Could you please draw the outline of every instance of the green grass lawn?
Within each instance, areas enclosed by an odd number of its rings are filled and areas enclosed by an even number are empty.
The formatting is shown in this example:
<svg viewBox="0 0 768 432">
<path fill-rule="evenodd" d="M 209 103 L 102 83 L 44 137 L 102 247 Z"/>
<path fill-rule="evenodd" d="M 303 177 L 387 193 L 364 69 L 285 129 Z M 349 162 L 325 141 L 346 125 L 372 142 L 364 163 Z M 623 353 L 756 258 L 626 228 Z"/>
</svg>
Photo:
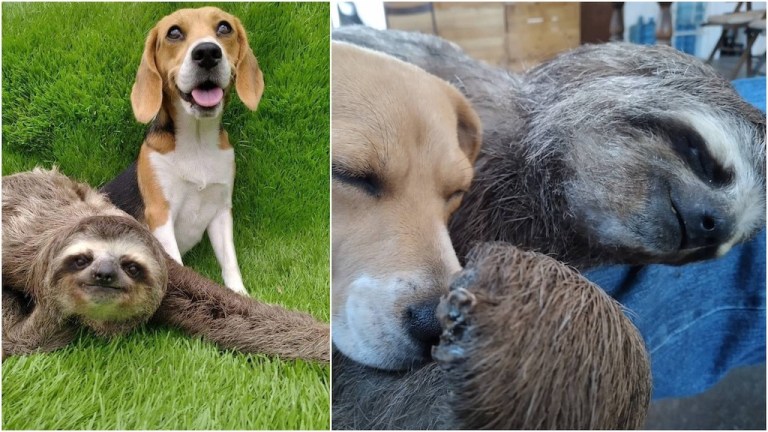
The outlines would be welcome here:
<svg viewBox="0 0 768 432">
<path fill-rule="evenodd" d="M 71 347 L 53 353 L 11 358 L 2 364 L 2 428 L 8 429 L 325 429 L 329 428 L 329 366 L 221 351 L 216 346 L 165 328 L 142 328 L 125 337 L 105 341 L 83 333 Z M 264 74 L 266 88 L 257 113 L 248 111 L 233 94 L 224 114 L 224 124 L 236 152 L 237 171 L 234 196 L 235 243 L 246 288 L 257 299 L 308 312 L 322 320 L 329 321 L 329 5 L 322 3 L 300 4 L 237 3 L 218 6 L 241 18 Z M 199 7 L 203 4 L 117 3 L 3 3 L 2 8 L 2 175 L 42 166 L 58 165 L 63 173 L 97 187 L 108 182 L 135 159 L 147 127 L 134 121 L 129 97 L 146 35 L 157 20 L 181 7 Z M 207 238 L 184 257 L 185 264 L 221 283 L 219 267 Z"/>
</svg>

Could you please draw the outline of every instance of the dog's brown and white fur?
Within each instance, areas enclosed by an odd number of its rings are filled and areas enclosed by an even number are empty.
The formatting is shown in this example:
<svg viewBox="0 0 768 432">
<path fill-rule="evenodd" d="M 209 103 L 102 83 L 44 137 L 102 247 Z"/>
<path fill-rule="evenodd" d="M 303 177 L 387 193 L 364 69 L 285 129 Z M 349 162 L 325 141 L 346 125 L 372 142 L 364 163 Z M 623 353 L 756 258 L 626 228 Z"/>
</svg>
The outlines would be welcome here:
<svg viewBox="0 0 768 432">
<path fill-rule="evenodd" d="M 246 293 L 237 261 L 233 238 L 232 197 L 235 170 L 234 151 L 220 123 L 228 92 L 233 85 L 242 102 L 251 110 L 256 110 L 263 91 L 263 77 L 255 57 L 248 43 L 245 29 L 237 18 L 214 7 L 183 9 L 161 19 L 149 33 L 131 96 L 132 107 L 137 121 L 151 124 L 136 163 L 103 189 L 117 206 L 145 222 L 172 258 L 181 263 L 181 256 L 199 242 L 206 229 L 221 267 L 225 285 L 238 292 Z"/>
<path fill-rule="evenodd" d="M 383 369 L 400 369 L 425 360 L 441 331 L 433 313 L 440 294 L 444 293 L 452 275 L 461 269 L 447 231 L 448 218 L 457 208 L 472 179 L 472 166 L 481 142 L 479 119 L 464 97 L 450 85 L 418 68 L 382 54 L 341 43 L 333 43 L 332 137 L 333 261 L 333 341 L 340 350 L 358 362 Z"/>
</svg>

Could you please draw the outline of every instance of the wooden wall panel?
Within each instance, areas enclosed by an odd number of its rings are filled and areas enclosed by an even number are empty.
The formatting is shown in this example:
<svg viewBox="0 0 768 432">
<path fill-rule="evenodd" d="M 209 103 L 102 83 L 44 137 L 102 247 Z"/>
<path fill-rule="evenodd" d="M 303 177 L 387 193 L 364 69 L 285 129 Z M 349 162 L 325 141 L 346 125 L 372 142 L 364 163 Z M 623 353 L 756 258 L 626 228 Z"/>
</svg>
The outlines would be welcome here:
<svg viewBox="0 0 768 432">
<path fill-rule="evenodd" d="M 458 44 L 474 57 L 496 65 L 504 64 L 506 60 L 504 3 L 434 3 L 435 19 L 439 35 Z"/>
<path fill-rule="evenodd" d="M 578 3 L 511 3 L 506 6 L 507 28 L 507 45 L 510 67 L 514 69 L 519 69 L 524 66 L 532 66 L 552 57 L 559 53 L 580 46 L 580 7 Z"/>
</svg>

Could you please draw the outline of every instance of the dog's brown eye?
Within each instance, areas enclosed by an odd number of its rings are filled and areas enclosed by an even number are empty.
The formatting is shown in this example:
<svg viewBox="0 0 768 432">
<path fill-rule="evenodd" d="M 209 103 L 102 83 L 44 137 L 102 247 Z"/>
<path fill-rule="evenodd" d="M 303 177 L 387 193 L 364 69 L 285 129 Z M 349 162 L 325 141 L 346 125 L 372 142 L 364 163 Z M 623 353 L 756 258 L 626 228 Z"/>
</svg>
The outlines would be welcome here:
<svg viewBox="0 0 768 432">
<path fill-rule="evenodd" d="M 219 35 L 223 35 L 228 34 L 232 32 L 232 28 L 230 24 L 225 21 L 221 21 L 223 22 L 220 22 L 217 28 L 217 34 Z"/>
<path fill-rule="evenodd" d="M 465 191 L 461 190 L 453 192 L 448 198 L 448 201 L 451 201 L 463 198 Z"/>
<path fill-rule="evenodd" d="M 371 174 L 352 173 L 340 167 L 332 166 L 332 178 L 337 181 L 359 189 L 363 191 L 367 194 L 378 199 L 382 196 L 382 185 L 380 180 L 375 175 Z"/>
<path fill-rule="evenodd" d="M 124 270 L 131 278 L 135 278 L 139 276 L 141 273 L 141 266 L 134 262 L 127 262 L 122 264 L 122 266 Z"/>
<path fill-rule="evenodd" d="M 179 40 L 183 38 L 183 34 L 181 30 L 178 26 L 174 26 L 169 29 L 169 30 L 167 34 L 167 38 L 171 40 Z"/>
</svg>

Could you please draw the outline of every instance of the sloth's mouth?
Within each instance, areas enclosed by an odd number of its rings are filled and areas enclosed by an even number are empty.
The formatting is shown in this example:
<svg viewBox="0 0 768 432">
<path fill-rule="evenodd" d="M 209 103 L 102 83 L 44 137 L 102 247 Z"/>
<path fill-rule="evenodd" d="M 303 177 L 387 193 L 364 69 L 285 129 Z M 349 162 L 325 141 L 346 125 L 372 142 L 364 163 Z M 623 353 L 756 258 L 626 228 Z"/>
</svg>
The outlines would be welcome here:
<svg viewBox="0 0 768 432">
<path fill-rule="evenodd" d="M 217 107 L 222 102 L 224 94 L 223 88 L 211 80 L 206 80 L 198 85 L 189 92 L 184 92 L 177 88 L 182 99 L 191 104 L 197 107 L 208 110 Z"/>
<path fill-rule="evenodd" d="M 105 284 L 82 284 L 81 287 L 87 291 L 116 292 L 114 293 L 120 292 L 124 292 L 125 288 L 119 285 Z"/>
<path fill-rule="evenodd" d="M 679 229 L 681 238 L 680 243 L 678 249 L 682 251 L 686 249 L 687 243 L 687 233 L 684 221 L 682 216 L 676 206 L 674 201 L 670 196 L 670 202 L 672 211 L 678 221 Z"/>
</svg>

